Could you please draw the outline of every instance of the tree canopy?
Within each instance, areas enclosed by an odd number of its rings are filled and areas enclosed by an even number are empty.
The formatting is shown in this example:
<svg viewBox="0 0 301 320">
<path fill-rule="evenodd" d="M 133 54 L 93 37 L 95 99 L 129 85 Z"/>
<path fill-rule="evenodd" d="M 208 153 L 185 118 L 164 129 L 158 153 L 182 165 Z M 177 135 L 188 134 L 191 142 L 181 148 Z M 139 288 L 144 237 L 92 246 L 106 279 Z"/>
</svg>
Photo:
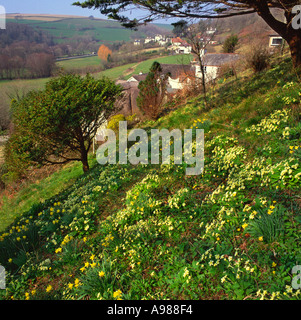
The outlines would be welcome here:
<svg viewBox="0 0 301 320">
<path fill-rule="evenodd" d="M 301 4 L 301 0 L 238 0 L 236 1 L 222 0 L 152 0 L 89 0 L 81 2 L 76 2 L 73 4 L 85 8 L 89 8 L 100 9 L 101 13 L 106 15 L 110 18 L 120 21 L 125 26 L 130 27 L 134 27 L 141 23 L 147 23 L 159 18 L 177 17 L 181 19 L 186 18 L 195 18 L 199 19 L 216 18 L 222 18 L 253 13 L 257 13 L 270 27 L 287 41 L 289 45 L 292 57 L 293 63 L 296 68 L 301 68 L 301 34 L 300 29 L 296 28 L 295 18 L 298 14 L 298 10 L 294 10 L 294 7 Z M 136 9 L 147 9 L 148 14 L 139 20 L 136 18 L 132 19 L 124 14 L 130 10 Z M 287 21 L 281 21 L 276 18 L 271 9 L 281 9 Z"/>
<path fill-rule="evenodd" d="M 169 73 L 165 74 L 162 73 L 162 69 L 161 64 L 155 61 L 152 65 L 148 74 L 145 80 L 140 82 L 138 87 L 139 89 L 139 94 L 137 98 L 137 104 L 140 109 L 144 114 L 147 117 L 151 119 L 157 119 L 161 111 L 163 100 L 165 96 L 168 78 L 170 75 Z"/>
<path fill-rule="evenodd" d="M 223 45 L 223 52 L 226 53 L 234 53 L 236 46 L 238 43 L 238 39 L 237 35 L 233 35 L 233 34 L 226 39 Z"/>
<path fill-rule="evenodd" d="M 104 78 L 96 81 L 92 76 L 88 75 L 84 77 L 77 75 L 65 75 L 58 78 L 53 79 L 46 84 L 46 89 L 42 91 L 31 91 L 22 99 L 12 101 L 14 131 L 7 145 L 7 155 L 10 160 L 22 159 L 20 162 L 48 164 L 56 164 L 65 163 L 69 161 L 81 161 L 83 165 L 83 170 L 88 172 L 89 168 L 87 155 L 97 131 L 100 126 L 115 110 L 115 101 L 121 92 L 121 88 L 108 79 Z"/>
</svg>

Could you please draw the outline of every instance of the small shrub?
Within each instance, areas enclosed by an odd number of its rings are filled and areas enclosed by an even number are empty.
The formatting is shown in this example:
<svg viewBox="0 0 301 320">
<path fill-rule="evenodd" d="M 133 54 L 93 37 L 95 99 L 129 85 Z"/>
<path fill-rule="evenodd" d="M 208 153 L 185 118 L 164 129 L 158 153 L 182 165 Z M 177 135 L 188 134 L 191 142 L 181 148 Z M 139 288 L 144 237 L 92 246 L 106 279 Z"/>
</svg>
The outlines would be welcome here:
<svg viewBox="0 0 301 320">
<path fill-rule="evenodd" d="M 283 231 L 283 221 L 284 209 L 281 207 L 277 207 L 271 206 L 267 209 L 261 209 L 261 208 L 256 211 L 258 215 L 254 220 L 250 222 L 247 229 L 250 235 L 255 238 L 266 243 L 270 243 L 278 240 L 280 236 Z"/>
<path fill-rule="evenodd" d="M 226 53 L 234 53 L 236 47 L 238 43 L 238 39 L 237 35 L 230 35 L 225 41 L 223 45 L 223 52 Z"/>
<path fill-rule="evenodd" d="M 117 115 L 111 117 L 110 122 L 109 120 L 107 128 L 112 130 L 116 132 L 119 130 L 119 122 L 122 121 L 126 121 L 126 120 L 125 116 L 121 114 L 117 114 Z"/>
<path fill-rule="evenodd" d="M 255 46 L 257 47 L 253 47 L 246 57 L 247 66 L 252 69 L 255 73 L 260 72 L 268 68 L 268 67 L 270 63 L 270 54 L 267 48 L 266 48 L 262 46 Z"/>
</svg>

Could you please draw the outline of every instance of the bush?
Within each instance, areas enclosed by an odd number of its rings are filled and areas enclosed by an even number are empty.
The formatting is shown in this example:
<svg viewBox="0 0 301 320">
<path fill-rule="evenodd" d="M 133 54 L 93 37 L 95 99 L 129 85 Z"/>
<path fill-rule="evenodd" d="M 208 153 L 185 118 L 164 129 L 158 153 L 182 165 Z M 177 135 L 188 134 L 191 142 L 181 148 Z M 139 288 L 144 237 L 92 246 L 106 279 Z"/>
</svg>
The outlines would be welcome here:
<svg viewBox="0 0 301 320">
<path fill-rule="evenodd" d="M 236 46 L 238 43 L 238 39 L 237 35 L 230 35 L 225 41 L 223 45 L 223 52 L 226 53 L 234 53 Z"/>
<path fill-rule="evenodd" d="M 122 121 L 126 121 L 126 120 L 125 116 L 121 114 L 117 114 L 117 115 L 112 116 L 109 121 L 108 124 L 107 128 L 113 130 L 114 132 L 118 132 L 119 130 L 119 122 Z"/>
<path fill-rule="evenodd" d="M 218 78 L 222 79 L 226 79 L 233 76 L 236 76 L 236 68 L 235 64 L 226 64 L 222 66 L 221 66 L 218 72 Z"/>
<path fill-rule="evenodd" d="M 246 58 L 247 65 L 256 73 L 265 70 L 269 66 L 270 62 L 270 54 L 268 50 L 268 49 L 263 46 L 255 46 L 257 47 L 253 47 L 247 55 Z"/>
</svg>

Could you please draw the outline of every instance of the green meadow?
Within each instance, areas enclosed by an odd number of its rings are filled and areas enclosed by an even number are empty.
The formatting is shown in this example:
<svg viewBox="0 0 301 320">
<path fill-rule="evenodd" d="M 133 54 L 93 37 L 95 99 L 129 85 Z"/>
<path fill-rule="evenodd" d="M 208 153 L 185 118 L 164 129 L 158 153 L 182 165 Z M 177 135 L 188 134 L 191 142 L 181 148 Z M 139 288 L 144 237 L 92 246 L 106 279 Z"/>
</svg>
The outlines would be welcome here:
<svg viewBox="0 0 301 320">
<path fill-rule="evenodd" d="M 127 29 L 121 26 L 118 22 L 106 20 L 83 18 L 65 18 L 54 21 L 44 21 L 36 20 L 32 19 L 7 19 L 7 22 L 11 22 L 25 24 L 53 35 L 55 42 L 60 43 L 65 41 L 68 39 L 79 36 L 87 36 L 91 37 L 95 40 L 100 42 L 129 41 L 137 36 L 138 32 Z M 172 26 L 162 24 L 156 25 L 161 28 L 170 31 Z"/>
</svg>

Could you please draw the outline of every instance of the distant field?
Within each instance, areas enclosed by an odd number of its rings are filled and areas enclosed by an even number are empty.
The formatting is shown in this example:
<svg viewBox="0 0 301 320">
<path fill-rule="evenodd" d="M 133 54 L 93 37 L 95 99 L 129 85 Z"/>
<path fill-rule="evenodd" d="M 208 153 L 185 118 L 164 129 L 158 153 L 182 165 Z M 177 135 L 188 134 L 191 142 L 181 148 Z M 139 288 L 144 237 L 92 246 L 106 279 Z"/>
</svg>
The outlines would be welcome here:
<svg viewBox="0 0 301 320">
<path fill-rule="evenodd" d="M 64 68 L 65 70 L 69 70 L 87 67 L 92 66 L 99 66 L 101 65 L 101 61 L 99 57 L 97 56 L 94 56 L 90 57 L 82 58 L 66 60 L 57 62 L 57 66 Z"/>
<path fill-rule="evenodd" d="M 128 72 L 128 69 L 131 73 L 133 69 L 134 71 L 134 66 L 138 65 L 136 64 L 138 63 L 133 63 L 129 64 L 113 68 L 103 71 L 94 75 L 97 78 L 104 76 L 109 78 L 113 80 L 116 80 L 125 76 Z"/>
<path fill-rule="evenodd" d="M 41 14 L 8 14 L 6 15 L 8 19 L 30 20 L 47 21 L 55 21 L 60 20 L 66 18 L 82 18 L 82 16 L 77 16 L 63 15 L 59 15 Z"/>
<path fill-rule="evenodd" d="M 10 105 L 11 99 L 10 97 L 15 97 L 17 94 L 21 97 L 28 92 L 32 90 L 40 90 L 44 89 L 46 82 L 50 80 L 50 78 L 41 78 L 43 79 L 23 80 L 14 80 L 0 81 L 0 110 L 8 110 Z"/>
<path fill-rule="evenodd" d="M 18 80 L 14 80 L 0 81 L 0 90 L 1 94 L 5 93 L 4 94 L 13 92 L 17 90 L 20 92 L 24 91 L 28 91 L 34 89 L 40 90 L 41 89 L 45 86 L 46 82 L 50 80 L 50 78 L 41 78 L 43 79 Z"/>
<path fill-rule="evenodd" d="M 91 37 L 93 40 L 101 42 L 128 41 L 139 36 L 139 37 L 147 35 L 122 27 L 119 22 L 101 19 L 90 19 L 87 17 L 67 16 L 61 15 L 35 15 L 30 14 L 26 15 L 15 15 L 7 15 L 7 22 L 11 22 L 29 25 L 37 29 L 48 33 L 52 35 L 57 43 L 63 42 L 77 36 L 82 36 Z M 166 31 L 171 31 L 172 27 L 173 26 L 161 24 L 156 24 L 156 26 Z"/>
<path fill-rule="evenodd" d="M 115 80 L 119 78 L 123 78 L 127 79 L 134 74 L 139 74 L 140 72 L 144 73 L 148 73 L 150 68 L 154 61 L 158 61 L 159 63 L 168 64 L 182 64 L 186 65 L 190 63 L 192 56 L 190 55 L 176 55 L 174 56 L 168 56 L 150 59 L 139 63 L 128 64 L 123 66 L 118 67 L 106 70 L 97 74 L 96 73 L 96 77 L 105 76 Z"/>
<path fill-rule="evenodd" d="M 15 22 L 29 25 L 35 28 L 51 34 L 57 42 L 61 42 L 72 38 L 76 36 L 87 36 L 91 37 L 97 41 L 129 41 L 131 37 L 135 32 L 124 28 L 119 24 L 117 22 L 100 20 L 91 20 L 87 18 L 68 18 L 55 21 L 51 20 L 50 21 L 40 20 L 31 20 L 29 16 L 28 19 L 14 20 L 16 19 L 7 19 L 8 22 Z"/>
<path fill-rule="evenodd" d="M 182 64 L 186 65 L 190 64 L 192 57 L 191 55 L 172 55 L 174 56 L 169 56 L 151 59 L 145 61 L 139 64 L 132 74 L 139 74 L 140 72 L 144 73 L 148 73 L 150 68 L 154 61 L 158 61 L 159 63 L 166 64 Z"/>
</svg>

